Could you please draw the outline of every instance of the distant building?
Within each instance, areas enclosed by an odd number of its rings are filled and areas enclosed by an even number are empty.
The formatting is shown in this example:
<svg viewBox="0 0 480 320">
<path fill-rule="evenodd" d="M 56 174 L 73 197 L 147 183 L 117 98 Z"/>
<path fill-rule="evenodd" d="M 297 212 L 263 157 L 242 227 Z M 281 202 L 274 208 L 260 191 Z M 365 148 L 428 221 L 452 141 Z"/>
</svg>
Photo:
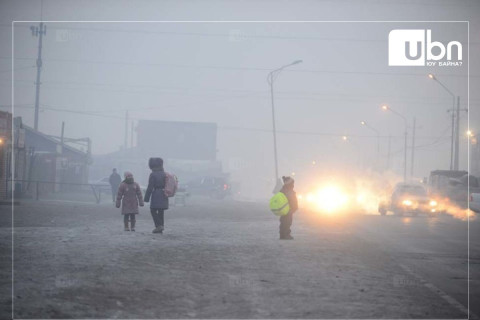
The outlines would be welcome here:
<svg viewBox="0 0 480 320">
<path fill-rule="evenodd" d="M 147 160 L 151 157 L 163 157 L 166 169 L 175 173 L 182 184 L 200 175 L 222 175 L 222 163 L 216 159 L 217 151 L 217 125 L 213 123 L 167 121 L 147 120 L 140 120 L 136 128 L 137 136 L 136 146 L 103 155 L 96 155 L 90 172 L 93 180 L 99 180 L 110 175 L 112 168 L 116 168 L 120 174 L 127 170 L 134 173 L 135 180 L 142 184 L 147 184 L 150 171 Z"/>
<path fill-rule="evenodd" d="M 151 156 L 160 155 L 166 159 L 172 159 L 202 161 L 215 161 L 217 153 L 217 125 L 213 123 L 189 122 L 159 121 L 157 120 L 139 120 L 137 128 L 137 145 L 139 154 L 143 154 Z"/>
<path fill-rule="evenodd" d="M 80 184 L 84 184 L 88 183 L 89 166 L 91 161 L 90 152 L 89 148 L 85 151 L 74 148 L 61 142 L 58 138 L 52 137 L 37 131 L 27 126 L 23 125 L 25 132 L 25 148 L 27 152 L 25 154 L 25 163 L 27 167 L 25 176 L 32 181 L 43 181 L 48 183 L 42 183 L 42 191 L 54 191 L 74 189 L 78 188 Z"/>
<path fill-rule="evenodd" d="M 8 194 L 8 190 L 11 190 L 11 170 L 12 142 L 12 117 L 11 113 L 0 111 L 0 200 L 3 199 L 9 198 Z"/>
<path fill-rule="evenodd" d="M 26 194 L 33 194 L 35 185 L 39 181 L 39 192 L 50 192 L 78 188 L 80 184 L 88 183 L 89 166 L 91 161 L 90 149 L 83 151 L 64 144 L 58 139 L 35 130 L 23 124 L 21 117 L 13 118 L 9 112 L 0 112 L 0 165 L 0 199 L 10 198 L 13 191 L 17 197 Z M 14 166 L 11 162 L 13 153 Z M 12 134 L 12 123 L 13 125 L 13 137 Z M 59 183 L 68 183 L 62 185 Z"/>
</svg>

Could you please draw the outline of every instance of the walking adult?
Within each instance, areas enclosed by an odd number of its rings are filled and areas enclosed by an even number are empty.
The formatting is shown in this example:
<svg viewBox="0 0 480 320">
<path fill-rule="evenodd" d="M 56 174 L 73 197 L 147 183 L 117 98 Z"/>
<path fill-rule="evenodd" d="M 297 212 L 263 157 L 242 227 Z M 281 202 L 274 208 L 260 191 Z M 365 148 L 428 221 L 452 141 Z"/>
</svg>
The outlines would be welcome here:
<svg viewBox="0 0 480 320">
<path fill-rule="evenodd" d="M 122 181 L 121 177 L 117 172 L 116 168 L 113 168 L 112 173 L 109 178 L 109 182 L 111 187 L 112 195 L 112 200 L 115 204 L 118 189 Z"/>
<path fill-rule="evenodd" d="M 166 180 L 166 175 L 163 166 L 163 158 L 149 158 L 149 166 L 152 171 L 149 176 L 149 180 L 147 189 L 145 193 L 144 202 L 150 202 L 150 208 L 151 214 L 155 225 L 155 229 L 151 232 L 156 233 L 163 233 L 164 229 L 164 211 L 168 209 L 169 205 L 168 197 L 166 196 L 164 191 Z"/>
</svg>

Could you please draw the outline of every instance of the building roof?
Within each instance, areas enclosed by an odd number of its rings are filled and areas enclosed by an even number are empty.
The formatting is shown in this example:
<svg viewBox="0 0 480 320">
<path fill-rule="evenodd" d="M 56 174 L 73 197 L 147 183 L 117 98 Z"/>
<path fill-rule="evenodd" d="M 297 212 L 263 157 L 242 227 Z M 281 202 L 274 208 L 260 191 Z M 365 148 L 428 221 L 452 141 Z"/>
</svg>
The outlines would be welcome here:
<svg viewBox="0 0 480 320">
<path fill-rule="evenodd" d="M 45 134 L 39 131 L 37 131 L 30 127 L 22 123 L 22 127 L 26 130 L 26 135 L 29 134 L 33 135 L 47 142 L 47 143 L 51 143 L 56 146 L 62 144 L 59 140 L 55 138 Z M 77 149 L 68 145 L 65 144 L 63 145 L 64 151 L 66 150 L 78 156 L 82 156 L 83 157 L 87 156 L 87 152 Z M 40 151 L 49 151 L 47 150 L 37 150 Z"/>
</svg>

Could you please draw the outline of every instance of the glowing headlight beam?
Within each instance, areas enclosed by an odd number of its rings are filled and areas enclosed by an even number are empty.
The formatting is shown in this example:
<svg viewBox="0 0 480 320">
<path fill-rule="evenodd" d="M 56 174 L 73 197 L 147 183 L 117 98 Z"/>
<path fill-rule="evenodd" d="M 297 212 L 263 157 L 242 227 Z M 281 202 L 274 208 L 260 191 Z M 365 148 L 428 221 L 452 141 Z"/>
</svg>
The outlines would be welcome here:
<svg viewBox="0 0 480 320">
<path fill-rule="evenodd" d="M 330 213 L 338 210 L 344 208 L 348 201 L 348 198 L 338 187 L 334 186 L 327 186 L 317 191 L 316 196 L 316 207 L 322 211 L 325 211 Z"/>
</svg>

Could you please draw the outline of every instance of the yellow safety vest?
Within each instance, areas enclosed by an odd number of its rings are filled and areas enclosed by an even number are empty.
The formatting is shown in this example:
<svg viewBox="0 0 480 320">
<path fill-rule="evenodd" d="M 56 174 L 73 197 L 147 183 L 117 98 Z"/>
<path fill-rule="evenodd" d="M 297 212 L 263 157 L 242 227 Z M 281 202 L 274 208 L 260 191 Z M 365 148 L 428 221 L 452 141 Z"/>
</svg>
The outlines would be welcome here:
<svg viewBox="0 0 480 320">
<path fill-rule="evenodd" d="M 281 192 L 277 192 L 270 200 L 270 209 L 273 213 L 274 215 L 278 216 L 282 216 L 287 215 L 290 210 L 290 208 L 288 200 L 285 194 Z"/>
</svg>

